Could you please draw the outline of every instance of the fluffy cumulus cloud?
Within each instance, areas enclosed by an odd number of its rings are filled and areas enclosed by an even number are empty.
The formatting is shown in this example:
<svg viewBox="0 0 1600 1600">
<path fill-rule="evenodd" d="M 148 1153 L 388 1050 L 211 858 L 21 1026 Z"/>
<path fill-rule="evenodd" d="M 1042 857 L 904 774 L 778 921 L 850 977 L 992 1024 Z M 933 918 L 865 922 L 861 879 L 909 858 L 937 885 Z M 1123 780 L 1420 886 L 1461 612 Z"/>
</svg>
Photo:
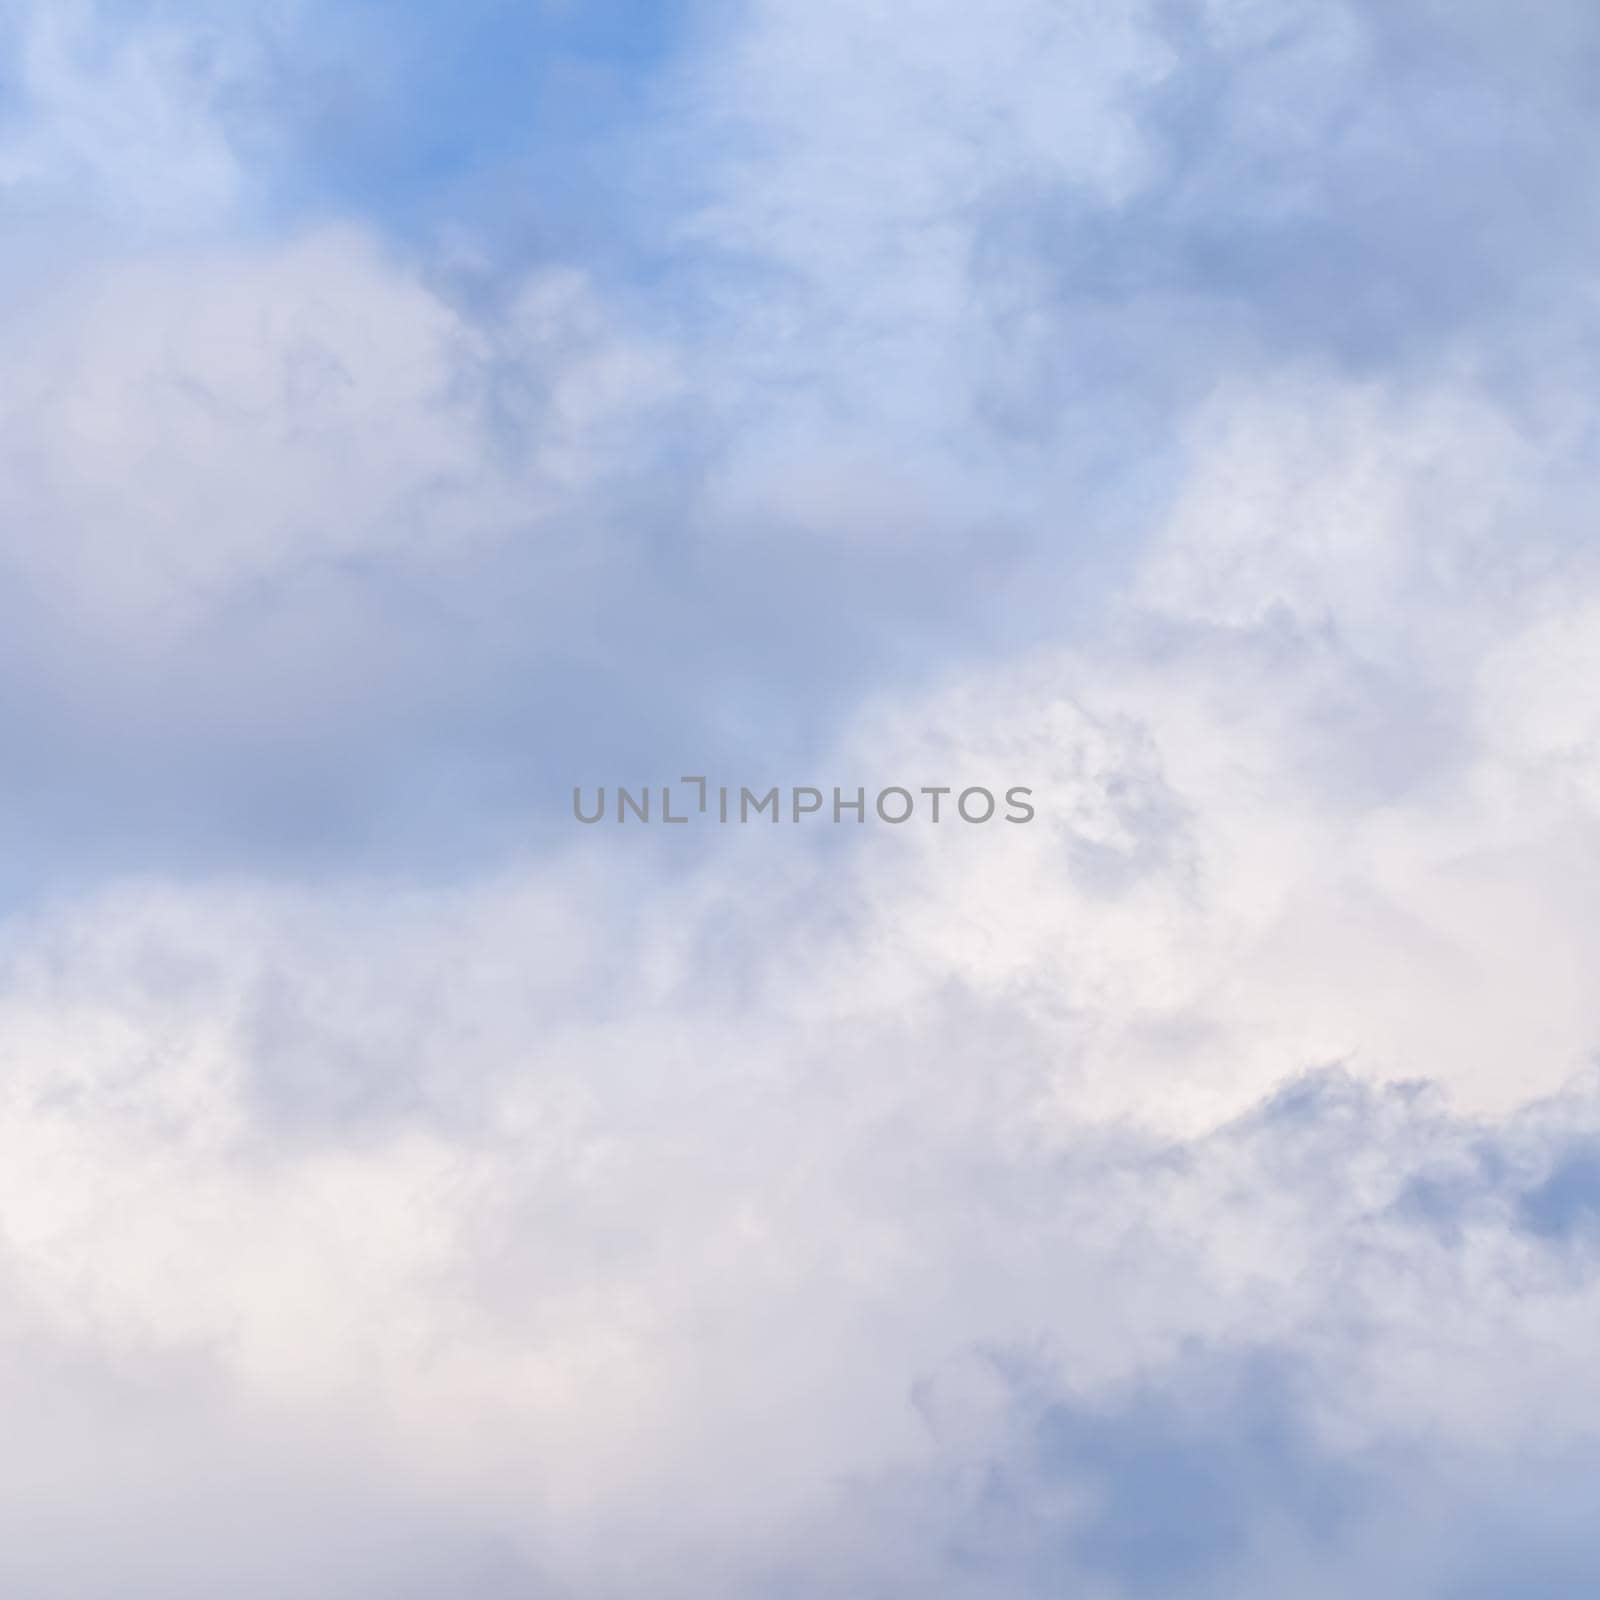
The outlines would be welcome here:
<svg viewBox="0 0 1600 1600">
<path fill-rule="evenodd" d="M 0 842 L 0 1589 L 39 1600 L 302 1593 L 313 1600 L 913 1597 L 1571 1596 L 1599 1585 L 1600 1396 L 1590 1374 L 1600 1278 L 1600 798 L 1591 255 L 1593 19 L 1587 7 L 1244 4 L 754 4 L 675 11 L 671 39 L 628 53 L 641 19 L 601 6 L 591 34 L 484 6 L 407 23 L 464 77 L 382 160 L 370 148 L 428 49 L 375 29 L 365 8 L 1 7 L 0 230 L 10 240 L 0 430 Z M 692 770 L 735 785 L 1032 787 L 1036 820 L 577 826 L 565 812 L 572 784 L 671 783 Z M 570 112 L 588 85 L 628 81 L 639 102 L 605 134 Z M 541 192 L 563 169 L 597 187 L 582 207 Z M 358 43 L 383 93 L 347 93 Z M 338 185 L 296 167 L 337 146 Z"/>
<path fill-rule="evenodd" d="M 490 333 L 472 324 L 357 232 L 315 232 L 268 251 L 229 251 L 118 264 L 48 299 L 16 334 L 10 363 L 19 376 L 6 405 L 6 548 L 19 585 L 39 588 L 61 608 L 81 607 L 94 621 L 162 634 L 194 627 L 248 593 L 367 559 L 434 569 L 497 538 L 537 539 L 560 499 L 602 475 L 607 429 L 671 391 L 666 358 L 608 329 L 580 273 L 550 272 L 529 282 Z M 49 542 L 29 534 L 44 525 L 58 535 Z"/>
</svg>

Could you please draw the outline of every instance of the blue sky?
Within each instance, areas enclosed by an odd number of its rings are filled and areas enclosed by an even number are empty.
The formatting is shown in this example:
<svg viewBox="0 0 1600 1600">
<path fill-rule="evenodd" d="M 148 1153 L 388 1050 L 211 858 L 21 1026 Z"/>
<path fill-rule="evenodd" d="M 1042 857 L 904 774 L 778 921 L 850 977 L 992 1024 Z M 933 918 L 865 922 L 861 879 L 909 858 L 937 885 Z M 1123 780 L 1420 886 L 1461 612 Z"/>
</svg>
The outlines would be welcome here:
<svg viewBox="0 0 1600 1600">
<path fill-rule="evenodd" d="M 1600 591 L 1592 272 L 1599 207 L 1592 6 L 1349 0 L 902 0 L 414 5 L 0 0 L 0 1415 L 0 1589 L 34 1600 L 302 1594 L 314 1600 L 848 1597 L 1505 1600 L 1593 1591 L 1600 1398 L 1591 1374 L 1599 1263 Z M 578 827 L 570 791 L 693 774 L 733 786 L 1030 785 L 1031 825 Z"/>
</svg>

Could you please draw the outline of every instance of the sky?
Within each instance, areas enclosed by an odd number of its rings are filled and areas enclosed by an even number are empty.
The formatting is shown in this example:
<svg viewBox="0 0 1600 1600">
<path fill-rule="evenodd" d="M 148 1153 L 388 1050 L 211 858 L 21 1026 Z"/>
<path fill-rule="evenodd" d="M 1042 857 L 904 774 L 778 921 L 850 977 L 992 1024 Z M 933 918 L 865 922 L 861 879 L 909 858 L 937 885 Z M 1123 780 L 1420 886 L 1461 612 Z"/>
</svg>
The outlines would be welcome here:
<svg viewBox="0 0 1600 1600">
<path fill-rule="evenodd" d="M 0 1592 L 30 1600 L 662 1600 L 1344 1600 L 1563 1600 L 1600 1591 L 1600 1070 L 1600 410 L 1600 14 L 1588 0 L 990 0 L 413 0 L 0 0 Z M 867 819 L 579 825 L 572 791 L 686 784 L 867 789 Z M 882 786 L 1031 788 L 1031 823 L 878 822 Z"/>
</svg>

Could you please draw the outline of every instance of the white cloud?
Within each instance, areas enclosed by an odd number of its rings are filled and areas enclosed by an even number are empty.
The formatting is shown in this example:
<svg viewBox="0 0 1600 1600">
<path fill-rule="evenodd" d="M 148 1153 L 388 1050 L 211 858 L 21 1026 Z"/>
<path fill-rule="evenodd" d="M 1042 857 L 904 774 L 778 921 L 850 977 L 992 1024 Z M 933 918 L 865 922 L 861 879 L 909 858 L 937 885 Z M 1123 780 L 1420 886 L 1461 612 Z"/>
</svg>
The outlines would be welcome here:
<svg viewBox="0 0 1600 1600">
<path fill-rule="evenodd" d="M 1581 640 L 1596 580 L 1591 559 L 1567 540 L 1567 422 L 1524 431 L 1478 387 L 1453 382 L 1390 400 L 1368 385 L 1285 382 L 1218 399 L 1197 419 L 1193 467 L 1133 586 L 1133 605 L 1100 651 L 1049 654 L 915 707 L 884 710 L 857 747 L 881 771 L 941 772 L 940 782 L 1034 780 L 1051 824 L 1006 840 L 912 836 L 915 867 L 887 866 L 882 916 L 911 958 L 1046 1020 L 1062 1065 L 1064 1103 L 1188 1126 L 1237 1111 L 1289 1071 L 1335 1060 L 1378 1080 L 1419 1075 L 1448 1084 L 1465 1105 L 1502 1111 L 1582 1070 L 1600 1044 L 1600 1019 L 1585 974 L 1597 956 L 1592 905 L 1597 848 Z"/>
<path fill-rule="evenodd" d="M 247 31 L 210 26 L 201 18 L 147 18 L 131 27 L 98 0 L 53 0 L 48 4 L 8 4 L 0 14 L 10 68 L 8 90 L 22 102 L 0 137 L 0 191 L 37 204 L 103 207 L 135 226 L 149 221 L 191 229 L 228 213 L 246 181 L 224 125 L 221 101 L 252 68 Z"/>
<path fill-rule="evenodd" d="M 1422 1594 L 1456 1581 L 1447 1517 L 1476 1522 L 1545 1439 L 1577 1445 L 1595 1428 L 1592 1361 L 1600 861 L 1590 639 L 1600 580 L 1583 546 L 1593 486 L 1585 357 L 1512 362 L 1494 251 L 1450 261 L 1465 163 L 1409 181 L 1404 157 L 1474 148 L 1485 92 L 1363 97 L 1386 35 L 1366 10 L 1209 5 L 1199 32 L 1106 7 L 757 6 L 686 76 L 691 140 L 737 130 L 692 230 L 716 327 L 667 349 L 631 334 L 581 273 L 541 270 L 505 310 L 469 316 L 354 227 L 124 254 L 56 283 L 4 337 L 0 542 L 14 615 L 104 665 L 100 728 L 121 718 L 123 677 L 185 637 L 229 716 L 218 628 L 253 594 L 339 568 L 472 581 L 475 551 L 547 539 L 556 580 L 584 561 L 602 599 L 640 548 L 602 516 L 656 407 L 682 386 L 723 424 L 703 503 L 692 463 L 671 475 L 688 524 L 749 545 L 796 528 L 836 553 L 888 547 L 961 583 L 988 572 L 973 529 L 1027 523 L 1014 587 L 1052 595 L 1054 545 L 1086 503 L 1155 530 L 1102 634 L 877 694 L 800 781 L 1031 784 L 1035 825 L 760 832 L 657 878 L 621 833 L 454 888 L 143 879 L 98 884 L 7 920 L 0 969 L 0 1298 L 0 1577 L 26 1595 L 407 1592 L 505 1592 L 760 1594 L 1142 1592 L 1116 1521 L 1151 1470 L 1177 1535 L 1194 1462 L 1225 1468 L 1220 1501 L 1256 1563 L 1234 1586 L 1199 1569 L 1195 1594 L 1375 1590 L 1400 1561 Z M 139 212 L 224 215 L 241 182 L 186 35 L 138 34 L 84 55 L 82 10 L 25 34 L 35 121 L 0 156 L 14 185 L 83 183 Z M 287 725 L 323 715 L 353 743 L 372 708 L 327 681 L 389 668 L 364 631 L 308 626 L 320 650 L 263 649 Z M 1301 1492 L 1356 1477 L 1401 1507 L 1364 1546 L 1319 1538 Z M 621 625 L 657 650 L 675 617 L 646 560 Z M 1509 1549 L 1550 1515 L 1505 1494 Z M 541 616 L 583 609 L 553 580 Z M 1563 344 L 1557 309 L 1527 348 Z"/>
<path fill-rule="evenodd" d="M 636 417 L 666 396 L 674 380 L 662 354 L 613 330 L 582 277 L 566 270 L 536 276 L 493 330 L 471 324 L 354 229 L 329 229 L 257 251 L 228 247 L 113 263 L 69 281 L 7 335 L 8 394 L 0 425 L 5 560 L 19 579 L 95 627 L 161 633 L 204 619 L 249 590 L 362 557 L 433 567 L 537 527 L 594 486 L 612 460 L 619 419 Z"/>
<path fill-rule="evenodd" d="M 642 1593 L 665 1562 L 713 1592 L 746 1593 L 764 1563 L 793 1561 L 796 1529 L 824 1529 L 814 1567 L 888 1558 L 837 1521 L 837 1483 L 946 1471 L 983 1419 L 930 1440 L 910 1395 L 976 1347 L 1034 1352 L 1079 1406 L 1112 1408 L 1198 1342 L 1285 1350 L 1315 1378 L 1300 1428 L 1315 1459 L 1351 1463 L 1411 1440 L 1489 1473 L 1536 1426 L 1573 1428 L 1592 1312 L 1582 1186 L 1531 1199 L 1595 1120 L 1588 1089 L 1531 1108 L 1593 1059 L 1596 821 L 1589 792 L 1542 777 L 1568 734 L 1507 736 L 1519 662 L 1532 660 L 1546 704 L 1577 698 L 1592 585 L 1575 563 L 1559 619 L 1523 620 L 1552 597 L 1543 573 L 1468 610 L 1429 566 L 1403 617 L 1382 603 L 1423 504 L 1447 575 L 1494 517 L 1515 522 L 1538 485 L 1511 447 L 1485 490 L 1493 407 L 1418 403 L 1415 426 L 1372 416 L 1365 394 L 1313 389 L 1303 405 L 1345 421 L 1310 440 L 1298 404 L 1236 400 L 1250 451 L 1202 450 L 1169 524 L 1120 641 L 974 677 L 924 699 L 885 699 L 831 759 L 867 781 L 1034 783 L 1041 819 L 1030 827 L 872 829 L 841 851 L 797 851 L 751 831 L 686 880 L 654 884 L 586 835 L 587 856 L 444 894 L 130 887 L 14 925 L 0 1017 L 8 1112 L 0 1160 L 12 1306 L 49 1340 L 92 1339 L 203 1368 L 248 1416 L 270 1410 L 295 1434 L 336 1416 L 382 1493 L 498 1530 L 527 1561 L 586 1592 Z M 1375 801 L 1361 780 L 1371 741 L 1412 735 L 1411 702 L 1335 718 L 1398 653 L 1421 681 L 1465 658 L 1453 623 L 1467 617 L 1489 668 L 1453 679 L 1455 739 Z M 1209 584 L 1209 537 L 1230 560 L 1233 590 Z M 1240 511 L 1283 526 L 1256 546 L 1240 534 Z M 1336 1059 L 1347 1077 L 1282 1088 Z"/>
</svg>

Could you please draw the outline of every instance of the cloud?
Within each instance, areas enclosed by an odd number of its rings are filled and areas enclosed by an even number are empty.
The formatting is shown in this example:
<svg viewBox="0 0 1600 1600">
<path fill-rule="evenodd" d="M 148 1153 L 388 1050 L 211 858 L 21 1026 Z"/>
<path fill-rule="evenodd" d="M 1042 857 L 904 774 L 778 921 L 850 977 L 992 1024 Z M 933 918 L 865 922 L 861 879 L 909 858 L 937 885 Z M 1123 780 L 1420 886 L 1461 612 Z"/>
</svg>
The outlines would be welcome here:
<svg viewBox="0 0 1600 1600">
<path fill-rule="evenodd" d="M 1153 538 L 1166 538 L 1169 584 L 1184 541 L 1168 530 L 1179 486 L 1199 516 L 1189 459 L 1211 450 L 1216 497 L 1259 416 L 1287 403 L 1317 444 L 1317 395 L 1345 409 L 1343 472 L 1422 395 L 1439 438 L 1475 437 L 1481 489 L 1553 528 L 1517 557 L 1501 517 L 1470 543 L 1484 577 L 1579 535 L 1585 357 L 1561 331 L 1582 314 L 1582 213 L 1556 205 L 1545 171 L 1582 183 L 1579 87 L 1558 72 L 1534 115 L 1516 115 L 1529 61 L 1581 52 L 1587 24 L 1568 10 L 1508 53 L 1488 50 L 1482 16 L 1380 18 L 1361 7 L 1012 7 L 982 26 L 931 0 L 913 28 L 871 8 L 798 15 L 776 3 L 691 28 L 660 54 L 628 156 L 593 200 L 653 237 L 622 263 L 513 248 L 465 196 L 443 233 L 418 238 L 383 203 L 341 224 L 293 212 L 295 151 L 359 40 L 373 45 L 382 102 L 413 105 L 418 139 L 460 99 L 407 93 L 404 76 L 439 51 L 377 48 L 360 16 L 338 9 L 319 30 L 292 8 L 253 30 L 206 7 L 160 7 L 125 21 L 15 12 L 17 50 L 67 29 L 72 81 L 147 56 L 198 61 L 201 89 L 155 80 L 164 105 L 193 107 L 250 192 L 210 208 L 202 240 L 102 218 L 100 234 L 52 233 L 48 264 L 16 269 L 27 324 L 8 351 L 19 399 L 5 423 L 9 655 L 56 693 L 10 711 L 6 732 L 33 776 L 10 828 L 47 842 L 47 857 L 133 869 L 224 862 L 448 868 L 526 837 L 573 781 L 689 761 L 788 765 L 821 757 L 862 695 L 1092 632 Z M 1363 697 L 1324 709 L 1331 719 L 1383 716 L 1375 701 L 1404 702 L 1422 748 L 1396 723 L 1363 782 L 1449 742 L 1432 689 L 1374 662 Z M 1213 617 L 1259 601 L 1226 575 L 1287 511 L 1297 468 L 1281 447 L 1274 517 L 1204 537 Z M 1367 603 L 1397 607 L 1420 573 L 1385 570 L 1380 548 L 1435 513 L 1419 499 L 1365 510 Z M 87 801 L 95 753 L 114 750 L 129 792 L 114 814 Z M 516 164 L 504 83 L 496 77 L 497 158 Z M 1255 567 L 1258 584 L 1324 579 L 1301 539 L 1298 575 Z M 108 166 L 103 193 L 136 206 L 140 183 Z M 529 40 L 492 16 L 482 26 L 514 56 Z M 1524 492 L 1558 458 L 1567 478 L 1540 498 Z M 44 91 L 18 130 L 80 124 L 44 114 Z M 1344 627 L 1364 625 L 1355 595 L 1339 595 Z"/>
<path fill-rule="evenodd" d="M 526 875 L 468 893 L 344 901 L 304 893 L 128 891 L 14 930 L 0 1028 L 9 1071 L 3 1159 L 11 1382 L 36 1390 L 42 1361 L 82 1347 L 161 1413 L 175 1494 L 218 1506 L 229 1540 L 188 1552 L 184 1581 L 199 1586 L 268 1536 L 246 1516 L 259 1482 L 336 1432 L 338 1477 L 456 1548 L 503 1549 L 506 1571 L 579 1593 L 646 1593 L 664 1564 L 711 1593 L 1046 1592 L 1072 1574 L 1113 1594 L 1262 1592 L 1303 1575 L 1331 1585 L 1404 1557 L 1444 1594 L 1456 1557 L 1442 1525 L 1557 1442 L 1580 1437 L 1596 1274 L 1581 1232 L 1556 1228 L 1598 1120 L 1592 1082 L 1492 1120 L 1461 1115 L 1434 1089 L 1370 1086 L 1335 1070 L 1299 1077 L 1235 1119 L 1185 1135 L 1102 1122 L 1012 1010 L 943 979 L 908 994 L 890 981 L 830 1013 L 800 926 L 786 945 L 778 873 L 751 857 L 741 877 L 761 895 L 705 901 L 702 917 L 771 916 L 754 934 L 793 986 L 732 1005 L 694 953 L 707 934 L 677 890 L 635 906 L 628 948 L 613 871 Z M 133 1489 L 114 1459 L 57 1434 L 51 1447 L 89 1515 L 115 1515 Z M 354 1595 L 382 1577 L 357 1516 L 309 1592 Z M 1516 1496 L 1481 1536 L 1489 1564 L 1562 1513 Z M 38 1529 L 47 1478 L 12 1483 L 8 1515 Z M 319 1519 L 290 1500 L 293 1560 L 320 1548 Z M 11 1541 L 11 1559 L 64 1570 L 38 1534 Z M 848 946 L 870 973 L 889 959 L 869 927 Z M 1449 1227 L 1416 1206 L 1420 1186 L 1451 1194 Z M 195 1476 L 217 1451 L 245 1463 L 239 1478 Z M 1577 1521 L 1560 1538 L 1584 1561 Z"/>
<path fill-rule="evenodd" d="M 1533 652 L 1555 705 L 1582 676 L 1584 655 L 1542 645 L 1578 637 L 1594 591 L 1585 552 L 1559 536 L 1480 585 L 1483 543 L 1539 505 L 1563 437 L 1525 439 L 1481 391 L 1426 397 L 1395 418 L 1354 380 L 1218 398 L 1164 530 L 1102 642 L 877 697 L 811 777 L 1034 784 L 1041 818 L 1028 828 L 733 833 L 693 871 L 659 875 L 620 831 L 454 890 L 133 884 L 14 923 L 0 1022 L 11 1100 L 3 1209 L 20 1302 L 55 1342 L 105 1328 L 213 1383 L 305 1436 L 336 1414 L 381 1496 L 414 1495 L 450 1528 L 489 1528 L 526 1569 L 581 1593 L 641 1593 L 667 1565 L 710 1593 L 1043 1592 L 1070 1578 L 1115 1594 L 1280 1592 L 1284 1584 L 1373 1582 L 1400 1563 L 1420 1593 L 1469 1593 L 1537 1547 L 1555 1582 L 1590 1559 L 1560 1489 L 1585 1481 L 1587 1329 L 1594 1287 L 1585 1156 L 1594 1137 L 1590 790 L 1548 782 L 1552 747 L 1506 718 L 1501 663 Z M 1467 1508 L 1482 1530 L 1467 1559 L 1442 1530 Z M 373 1450 L 392 1437 L 407 1468 L 398 1480 Z M 1511 1494 L 1533 1462 L 1550 1490 Z"/>
<path fill-rule="evenodd" d="M 568 268 L 532 276 L 490 320 L 470 317 L 359 229 L 327 227 L 275 244 L 141 252 L 80 265 L 48 287 L 35 285 L 5 341 L 11 381 L 0 417 L 0 562 L 11 688 L 0 692 L 0 719 L 21 772 L 12 794 L 13 827 L 41 840 L 29 853 L 144 863 L 274 848 L 273 833 L 304 861 L 330 836 L 352 841 L 343 794 L 388 786 L 392 763 L 433 742 L 442 786 L 464 796 L 495 781 L 482 767 L 537 750 L 537 662 L 578 675 L 590 654 L 581 623 L 603 605 L 628 536 L 620 514 L 660 448 L 640 433 L 671 414 L 681 383 L 669 350 L 617 322 L 584 275 Z M 471 749 L 470 720 L 512 721 L 535 718 L 523 752 Z M 102 804 L 92 772 L 116 765 L 124 792 L 115 809 Z M 487 683 L 521 662 L 526 686 L 483 704 Z M 448 647 L 465 618 L 480 644 L 465 655 Z"/>
<path fill-rule="evenodd" d="M 208 7 L 153 8 L 130 20 L 94 0 L 68 0 L 59 6 L 9 2 L 0 12 L 0 42 L 8 59 L 10 112 L 0 139 L 0 190 L 10 202 L 43 210 L 109 210 L 125 228 L 202 229 L 234 208 L 248 179 L 228 127 L 228 104 L 259 68 L 259 45 L 254 29 L 222 26 L 225 18 Z"/>
<path fill-rule="evenodd" d="M 461 205 L 447 241 L 426 233 L 434 101 L 386 168 L 377 136 L 427 50 L 384 54 L 371 99 L 318 76 L 362 23 L 342 10 L 315 49 L 293 10 L 262 33 L 199 7 L 7 12 L 14 85 L 0 174 L 44 242 L 12 264 L 0 468 L 7 917 L 0 927 L 1 1574 L 27 1595 L 241 1594 L 900 1595 L 1540 1594 L 1592 1582 L 1597 822 L 1589 313 L 1589 10 L 1564 3 L 1512 28 L 1492 7 L 1259 4 L 838 6 L 765 1 L 699 17 L 651 69 L 606 249 L 566 260 Z M 663 782 L 698 769 L 717 781 L 1030 785 L 1034 825 L 563 832 L 570 783 Z M 294 210 L 385 170 L 365 211 Z M 495 173 L 524 171 L 501 78 Z M 352 163 L 338 184 L 290 168 L 333 145 Z M 318 143 L 330 104 L 359 125 Z"/>
<path fill-rule="evenodd" d="M 611 464 L 597 455 L 598 434 L 619 411 L 643 409 L 671 388 L 663 358 L 610 329 L 580 274 L 553 272 L 530 282 L 493 333 L 473 325 L 355 230 L 322 230 L 266 252 L 230 249 L 118 263 L 81 277 L 12 335 L 16 384 L 6 420 L 8 562 L 64 610 L 81 609 L 90 624 L 169 634 L 301 573 L 373 558 L 432 568 L 547 522 L 561 490 L 585 490 Z"/>
</svg>

